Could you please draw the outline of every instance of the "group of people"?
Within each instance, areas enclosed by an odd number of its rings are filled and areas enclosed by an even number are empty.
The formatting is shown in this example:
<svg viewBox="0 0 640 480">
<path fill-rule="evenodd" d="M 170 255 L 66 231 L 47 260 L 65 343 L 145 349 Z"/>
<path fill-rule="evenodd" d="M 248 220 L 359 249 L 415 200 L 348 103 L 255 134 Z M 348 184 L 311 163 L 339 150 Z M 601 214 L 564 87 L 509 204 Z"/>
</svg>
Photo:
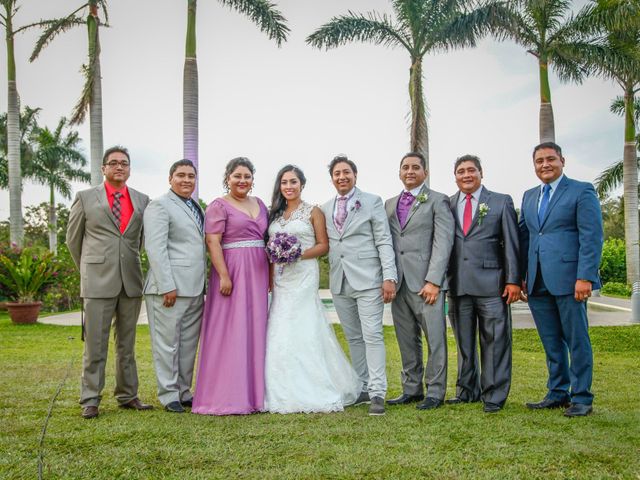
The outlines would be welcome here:
<svg viewBox="0 0 640 480">
<path fill-rule="evenodd" d="M 603 238 L 600 206 L 592 185 L 565 177 L 561 147 L 548 141 L 533 148 L 533 166 L 541 183 L 524 194 L 519 221 L 511 197 L 484 188 L 480 158 L 468 154 L 457 159 L 453 168 L 458 191 L 450 197 L 426 187 L 426 161 L 420 153 L 407 153 L 400 161 L 401 194 L 386 201 L 357 187 L 357 166 L 349 157 L 336 156 L 328 169 L 336 194 L 319 208 L 302 200 L 306 179 L 300 168 L 289 164 L 278 171 L 269 208 L 251 193 L 254 179 L 254 165 L 243 156 L 229 161 L 224 174 L 225 196 L 215 199 L 205 211 L 192 198 L 198 173 L 191 160 L 176 161 L 169 170 L 170 191 L 154 200 L 126 185 L 131 165 L 126 148 L 108 148 L 103 159 L 104 184 L 78 193 L 70 210 L 67 244 L 81 275 L 84 351 L 80 405 L 84 419 L 98 417 L 112 318 L 116 345 L 116 397 L 121 408 L 144 410 L 152 408 L 137 397 L 138 380 L 134 352 L 136 325 L 144 293 L 150 329 L 159 400 L 167 411 L 215 415 L 342 411 L 346 406 L 369 403 L 369 415 L 384 415 L 386 405 L 414 404 L 422 411 L 452 404 L 482 401 L 484 413 L 496 413 L 504 407 L 510 390 L 512 353 L 510 304 L 520 299 L 528 302 L 547 357 L 548 374 L 547 393 L 540 402 L 526 404 L 529 409 L 563 408 L 567 417 L 591 414 L 593 357 L 588 332 L 586 301 L 600 285 L 598 272 Z M 402 361 L 402 395 L 385 401 L 387 389 L 385 348 L 382 321 L 384 304 L 389 302 Z M 349 347 L 351 363 L 344 354 L 327 319 L 318 293 L 319 273 L 317 258 L 329 252 L 330 290 Z M 296 239 L 303 254 L 293 263 L 270 264 L 264 246 L 281 233 Z M 447 360 L 445 294 L 458 351 L 456 396 L 446 400 Z M 144 243 L 150 269 L 143 284 L 140 255 Z M 211 262 L 210 279 L 206 283 L 207 251 Z M 425 366 L 422 333 L 426 336 L 428 351 Z M 191 387 L 198 350 L 196 385 Z"/>
</svg>

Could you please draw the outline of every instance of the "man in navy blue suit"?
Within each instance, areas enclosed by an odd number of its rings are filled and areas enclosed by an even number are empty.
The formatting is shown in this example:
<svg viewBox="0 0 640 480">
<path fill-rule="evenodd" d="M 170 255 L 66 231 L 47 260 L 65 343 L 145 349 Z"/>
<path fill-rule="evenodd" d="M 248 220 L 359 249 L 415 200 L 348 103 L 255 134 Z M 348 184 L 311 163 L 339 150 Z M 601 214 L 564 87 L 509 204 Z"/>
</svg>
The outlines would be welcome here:
<svg viewBox="0 0 640 480">
<path fill-rule="evenodd" d="M 569 417 L 584 416 L 592 412 L 593 395 L 591 391 L 593 356 L 588 330 L 587 301 L 593 290 L 600 288 L 599 269 L 603 240 L 602 218 L 599 202 L 592 184 L 569 179 L 563 173 L 565 161 L 560 147 L 551 141 L 535 146 L 533 156 L 535 171 L 542 184 L 524 192 L 519 224 L 523 279 L 523 295 L 527 297 L 534 320 L 545 351 L 549 375 L 546 398 L 537 403 L 527 403 L 528 409 L 543 409 L 565 407 L 564 415 Z"/>
</svg>

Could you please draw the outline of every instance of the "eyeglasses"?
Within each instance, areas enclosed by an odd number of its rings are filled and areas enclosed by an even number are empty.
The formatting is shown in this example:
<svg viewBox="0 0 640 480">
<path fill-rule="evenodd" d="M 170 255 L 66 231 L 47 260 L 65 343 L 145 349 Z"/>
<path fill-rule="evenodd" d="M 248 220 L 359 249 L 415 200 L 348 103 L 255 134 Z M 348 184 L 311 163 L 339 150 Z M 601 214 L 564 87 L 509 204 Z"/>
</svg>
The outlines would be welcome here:
<svg viewBox="0 0 640 480">
<path fill-rule="evenodd" d="M 112 161 L 114 160 L 107 162 L 105 165 L 111 168 L 121 167 L 124 168 L 128 168 L 130 165 L 128 161 Z"/>
</svg>

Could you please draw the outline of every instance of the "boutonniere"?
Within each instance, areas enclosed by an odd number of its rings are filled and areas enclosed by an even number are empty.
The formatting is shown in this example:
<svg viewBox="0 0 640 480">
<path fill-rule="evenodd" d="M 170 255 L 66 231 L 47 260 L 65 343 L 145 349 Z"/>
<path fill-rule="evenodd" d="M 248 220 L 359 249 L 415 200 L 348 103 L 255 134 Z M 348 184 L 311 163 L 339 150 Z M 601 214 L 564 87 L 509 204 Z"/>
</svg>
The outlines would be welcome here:
<svg viewBox="0 0 640 480">
<path fill-rule="evenodd" d="M 485 203 L 482 203 L 478 205 L 478 224 L 481 225 L 483 218 L 487 215 L 490 210 L 489 206 Z"/>
<path fill-rule="evenodd" d="M 357 212 L 362 206 L 359 200 L 356 200 L 351 210 L 355 210 Z"/>
<path fill-rule="evenodd" d="M 428 199 L 428 194 L 424 193 L 420 193 L 420 194 L 416 196 L 415 203 L 418 204 L 425 203 Z"/>
</svg>

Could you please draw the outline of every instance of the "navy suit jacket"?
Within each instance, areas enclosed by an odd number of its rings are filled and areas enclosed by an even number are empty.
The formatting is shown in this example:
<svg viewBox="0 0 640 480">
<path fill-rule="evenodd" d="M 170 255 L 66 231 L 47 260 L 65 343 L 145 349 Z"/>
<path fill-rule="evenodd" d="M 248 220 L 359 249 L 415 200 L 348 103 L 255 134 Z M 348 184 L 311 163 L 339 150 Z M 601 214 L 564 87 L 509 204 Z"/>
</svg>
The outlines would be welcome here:
<svg viewBox="0 0 640 480">
<path fill-rule="evenodd" d="M 538 219 L 538 202 L 541 189 L 537 186 L 525 192 L 522 203 L 519 222 L 520 249 L 522 265 L 521 269 L 523 280 L 527 281 L 528 294 L 532 292 L 539 264 L 547 290 L 554 296 L 574 294 L 576 279 L 592 281 L 593 290 L 600 288 L 599 267 L 601 258 L 603 241 L 603 231 L 600 204 L 592 184 L 573 180 L 564 176 L 558 185 L 550 201 L 542 223 Z"/>
</svg>

